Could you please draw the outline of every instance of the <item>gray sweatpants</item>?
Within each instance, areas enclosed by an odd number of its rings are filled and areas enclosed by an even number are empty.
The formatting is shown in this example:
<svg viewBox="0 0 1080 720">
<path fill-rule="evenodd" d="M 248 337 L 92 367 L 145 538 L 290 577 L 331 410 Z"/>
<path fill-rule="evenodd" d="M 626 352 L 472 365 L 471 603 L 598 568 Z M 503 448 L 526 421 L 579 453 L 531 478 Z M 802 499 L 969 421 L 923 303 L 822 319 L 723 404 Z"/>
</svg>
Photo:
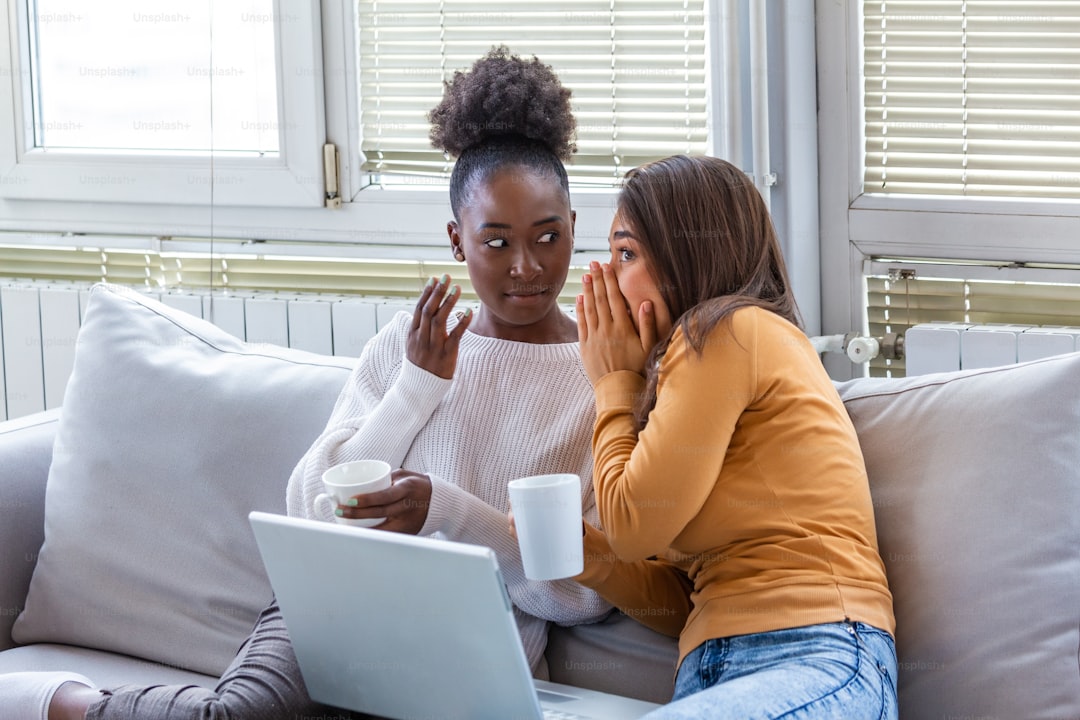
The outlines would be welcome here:
<svg viewBox="0 0 1080 720">
<path fill-rule="evenodd" d="M 124 686 L 104 691 L 102 698 L 87 710 L 86 720 L 340 720 L 363 717 L 316 703 L 309 698 L 278 606 L 275 600 L 259 617 L 252 633 L 245 641 L 213 691 L 197 686 Z"/>
</svg>

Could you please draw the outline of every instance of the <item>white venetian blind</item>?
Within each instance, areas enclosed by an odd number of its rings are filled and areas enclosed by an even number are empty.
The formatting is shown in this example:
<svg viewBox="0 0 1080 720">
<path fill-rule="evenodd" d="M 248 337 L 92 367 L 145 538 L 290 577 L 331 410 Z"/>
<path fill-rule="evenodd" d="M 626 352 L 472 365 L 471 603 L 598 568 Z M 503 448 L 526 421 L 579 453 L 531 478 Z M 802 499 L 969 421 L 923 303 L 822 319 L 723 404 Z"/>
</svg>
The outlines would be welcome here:
<svg viewBox="0 0 1080 720">
<path fill-rule="evenodd" d="M 965 276 L 965 268 L 958 266 L 938 269 L 939 277 L 919 277 L 927 269 L 908 262 L 887 274 L 871 274 L 866 277 L 867 316 L 870 335 L 877 337 L 889 332 L 902 335 L 913 325 L 932 322 L 957 322 L 977 324 L 1012 324 L 1042 326 L 1080 326 L 1080 267 L 1059 268 L 1053 271 L 1028 270 L 1032 277 L 1041 278 L 1051 271 L 1056 278 L 1071 276 L 1078 282 L 994 280 L 971 277 L 988 266 L 967 268 L 971 275 Z M 878 357 L 870 362 L 871 376 L 903 376 L 905 361 Z M 907 277 L 899 270 L 906 270 L 915 277 Z"/>
<path fill-rule="evenodd" d="M 466 68 L 496 45 L 504 44 L 515 54 L 549 63 L 572 93 L 572 106 L 578 122 L 578 152 L 568 168 L 572 182 L 612 185 L 631 167 L 675 153 L 704 153 L 707 141 L 705 16 L 703 0 L 558 0 L 542 3 L 514 3 L 490 0 L 357 0 L 362 148 L 366 171 L 408 183 L 447 177 L 451 162 L 429 145 L 426 113 L 440 101 L 444 80 Z"/>
<path fill-rule="evenodd" d="M 416 298 L 429 277 L 448 274 L 460 285 L 466 300 L 477 299 L 464 266 L 452 261 L 408 260 L 380 260 L 350 255 L 350 248 L 334 248 L 334 256 L 299 256 L 276 251 L 273 245 L 267 244 L 264 252 L 243 254 L 229 251 L 190 251 L 96 247 L 71 247 L 0 244 L 0 286 L 10 280 L 31 280 L 86 284 L 100 281 L 155 290 L 189 290 L 250 291 Z M 561 303 L 571 306 L 581 285 L 582 267 L 571 267 L 560 298 Z M 192 247 L 206 241 L 192 238 L 183 240 Z"/>
<path fill-rule="evenodd" d="M 864 0 L 865 193 L 883 193 L 1080 199 L 1080 3 L 1076 0 Z"/>
</svg>

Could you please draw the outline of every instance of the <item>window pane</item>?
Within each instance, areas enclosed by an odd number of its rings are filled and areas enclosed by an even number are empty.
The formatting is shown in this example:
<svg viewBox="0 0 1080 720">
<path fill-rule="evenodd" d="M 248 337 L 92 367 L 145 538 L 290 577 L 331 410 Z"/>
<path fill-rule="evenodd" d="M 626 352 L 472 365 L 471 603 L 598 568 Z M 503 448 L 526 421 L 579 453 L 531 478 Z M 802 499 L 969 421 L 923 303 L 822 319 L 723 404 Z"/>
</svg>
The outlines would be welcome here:
<svg viewBox="0 0 1080 720">
<path fill-rule="evenodd" d="M 867 193 L 917 194 L 1080 199 L 1080 3 L 1045 0 L 1010 2 L 991 0 L 864 0 L 863 57 L 865 150 L 864 187 Z"/>
<path fill-rule="evenodd" d="M 279 151 L 279 123 L 275 53 L 275 24 L 287 19 L 275 15 L 273 0 L 217 0 L 195 3 L 172 0 L 112 0 L 100 3 L 77 0 L 29 0 L 35 146 L 46 149 L 69 148 L 95 151 L 182 152 L 200 154 L 232 151 L 273 155 Z"/>
</svg>

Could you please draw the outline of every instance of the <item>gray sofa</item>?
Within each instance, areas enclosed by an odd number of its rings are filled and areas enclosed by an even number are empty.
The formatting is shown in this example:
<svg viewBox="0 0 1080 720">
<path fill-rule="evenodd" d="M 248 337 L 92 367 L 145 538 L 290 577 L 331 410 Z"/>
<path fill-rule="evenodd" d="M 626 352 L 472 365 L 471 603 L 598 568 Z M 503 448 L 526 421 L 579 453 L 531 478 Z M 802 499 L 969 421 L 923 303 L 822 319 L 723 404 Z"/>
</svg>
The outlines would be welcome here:
<svg viewBox="0 0 1080 720">
<path fill-rule="evenodd" d="M 127 291 L 99 285 L 86 313 L 63 409 L 0 424 L 0 670 L 65 669 L 84 673 L 100 683 L 214 683 L 270 594 L 245 516 L 252 509 L 283 513 L 285 485 L 291 466 L 322 428 L 351 361 L 239 342 L 213 326 Z M 837 384 L 862 443 L 870 475 L 880 543 L 897 611 L 901 718 L 1079 718 L 1080 697 L 1080 354 L 1002 368 L 890 380 L 861 379 Z M 662 702 L 670 696 L 675 644 L 616 613 L 600 624 L 552 630 L 547 655 L 551 679 Z"/>
</svg>

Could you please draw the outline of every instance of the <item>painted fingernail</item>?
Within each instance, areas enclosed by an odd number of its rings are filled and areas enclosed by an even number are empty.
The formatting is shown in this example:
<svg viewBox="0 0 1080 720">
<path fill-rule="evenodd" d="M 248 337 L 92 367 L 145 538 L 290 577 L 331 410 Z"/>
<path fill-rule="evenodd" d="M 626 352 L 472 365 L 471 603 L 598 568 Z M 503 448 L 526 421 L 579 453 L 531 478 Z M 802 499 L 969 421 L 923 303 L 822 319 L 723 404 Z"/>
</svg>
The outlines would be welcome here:
<svg viewBox="0 0 1080 720">
<path fill-rule="evenodd" d="M 472 308 L 467 308 L 464 314 L 464 315 L 466 319 L 471 319 L 473 312 Z"/>
<path fill-rule="evenodd" d="M 431 288 L 434 284 L 436 280 L 437 279 L 433 276 L 428 279 L 428 280 L 425 286 L 425 288 Z"/>
<path fill-rule="evenodd" d="M 358 500 L 355 498 L 349 498 L 347 502 L 347 506 L 348 505 L 351 507 L 356 507 L 358 504 Z"/>
<path fill-rule="evenodd" d="M 444 273 L 440 280 L 440 284 L 442 285 L 446 285 L 448 283 L 449 279 L 449 275 Z"/>
<path fill-rule="evenodd" d="M 456 284 L 455 284 L 452 291 L 454 295 L 460 295 L 462 291 L 461 286 Z"/>
<path fill-rule="evenodd" d="M 338 517 L 343 517 L 344 513 L 344 512 L 341 508 L 337 508 L 336 510 L 335 508 L 334 514 Z"/>
</svg>

